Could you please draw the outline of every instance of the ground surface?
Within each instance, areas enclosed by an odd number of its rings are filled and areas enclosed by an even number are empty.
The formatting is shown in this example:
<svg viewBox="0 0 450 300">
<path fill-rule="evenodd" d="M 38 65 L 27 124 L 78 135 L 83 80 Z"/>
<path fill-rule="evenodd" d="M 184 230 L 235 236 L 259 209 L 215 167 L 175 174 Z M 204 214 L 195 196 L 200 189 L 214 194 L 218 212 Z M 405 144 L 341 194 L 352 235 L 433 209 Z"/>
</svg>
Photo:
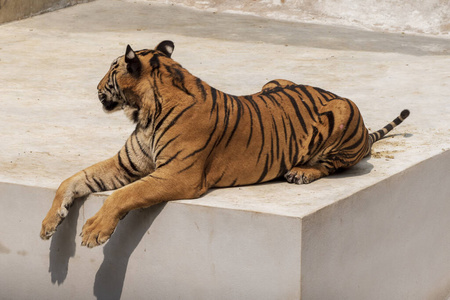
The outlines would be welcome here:
<svg viewBox="0 0 450 300">
<path fill-rule="evenodd" d="M 2 129 L 0 133 L 0 182 L 56 188 L 62 180 L 83 168 L 113 155 L 119 150 L 134 127 L 122 113 L 104 114 L 97 98 L 96 86 L 114 58 L 123 54 L 128 43 L 135 49 L 152 48 L 162 40 L 169 39 L 175 42 L 174 58 L 192 73 L 217 88 L 233 94 L 248 94 L 256 92 L 270 79 L 281 78 L 320 87 L 353 100 L 358 104 L 368 127 L 377 130 L 396 117 L 403 108 L 410 108 L 411 116 L 386 139 L 375 145 L 372 157 L 347 171 L 305 186 L 290 185 L 282 181 L 255 186 L 215 190 L 198 200 L 186 201 L 195 204 L 256 211 L 295 216 L 303 216 L 387 178 L 427 159 L 450 149 L 450 40 L 443 38 L 363 31 L 342 27 L 284 22 L 242 15 L 198 11 L 175 6 L 143 2 L 98 0 L 93 2 L 0 26 L 0 125 Z"/>
</svg>

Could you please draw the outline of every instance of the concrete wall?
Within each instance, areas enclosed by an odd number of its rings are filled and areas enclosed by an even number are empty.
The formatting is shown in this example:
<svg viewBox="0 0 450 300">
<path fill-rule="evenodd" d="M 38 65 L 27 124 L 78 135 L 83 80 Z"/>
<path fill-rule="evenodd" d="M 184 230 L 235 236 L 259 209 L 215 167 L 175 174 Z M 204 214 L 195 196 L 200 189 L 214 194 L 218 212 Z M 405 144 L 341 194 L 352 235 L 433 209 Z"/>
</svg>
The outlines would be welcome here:
<svg viewBox="0 0 450 300">
<path fill-rule="evenodd" d="M 450 167 L 450 150 L 440 155 L 418 164 L 379 183 L 304 218 L 302 224 L 302 299 L 437 299 L 445 299 L 450 291 L 450 237 L 447 232 L 450 227 L 450 195 L 448 171 Z"/>
<path fill-rule="evenodd" d="M 41 219 L 47 208 L 42 205 L 54 196 L 54 190 L 0 183 L 0 226 L 2 230 L 0 237 L 0 299 L 109 299 L 300 299 L 300 285 L 301 220 L 297 218 L 193 205 L 177 202 L 173 202 L 144 210 L 134 211 L 121 221 L 112 238 L 105 246 L 92 249 L 79 246 L 81 239 L 78 235 L 87 218 L 94 214 L 101 206 L 105 196 L 92 196 L 86 201 L 77 201 L 69 215 L 51 241 L 42 241 L 38 236 Z"/>
<path fill-rule="evenodd" d="M 419 0 L 404 1 L 384 0 L 320 0 L 250 0 L 244 1 L 238 0 L 180 0 L 175 3 L 181 3 L 187 6 L 218 11 L 230 11 L 240 13 L 248 13 L 282 20 L 308 22 L 333 25 L 343 25 L 383 31 L 437 34 L 448 35 L 450 30 L 450 5 L 448 0 L 429 0 L 425 1 Z M 175 1 L 163 0 L 156 0 L 155 2 L 171 3 Z"/>
<path fill-rule="evenodd" d="M 12 21 L 26 18 L 31 16 L 58 9 L 73 5 L 80 3 L 85 3 L 94 0 L 0 0 L 0 24 Z"/>
</svg>

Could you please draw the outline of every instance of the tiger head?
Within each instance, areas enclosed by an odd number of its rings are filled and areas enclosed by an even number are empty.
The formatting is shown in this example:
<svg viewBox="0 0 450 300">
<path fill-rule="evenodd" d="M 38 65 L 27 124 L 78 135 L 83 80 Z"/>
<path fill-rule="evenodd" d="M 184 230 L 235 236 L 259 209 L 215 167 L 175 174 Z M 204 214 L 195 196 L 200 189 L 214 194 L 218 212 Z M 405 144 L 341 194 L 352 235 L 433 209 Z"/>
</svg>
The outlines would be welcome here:
<svg viewBox="0 0 450 300">
<path fill-rule="evenodd" d="M 109 70 L 98 85 L 98 97 L 103 106 L 104 111 L 108 113 L 123 109 L 129 118 L 137 123 L 137 115 L 142 105 L 142 92 L 144 88 L 147 93 L 152 84 L 146 80 L 142 80 L 143 74 L 151 74 L 152 65 L 151 59 L 147 59 L 147 55 L 170 57 L 174 49 L 174 44 L 170 41 L 163 41 L 153 50 L 141 50 L 136 52 L 128 45 L 126 49 L 125 55 L 119 57 L 113 61 Z"/>
</svg>

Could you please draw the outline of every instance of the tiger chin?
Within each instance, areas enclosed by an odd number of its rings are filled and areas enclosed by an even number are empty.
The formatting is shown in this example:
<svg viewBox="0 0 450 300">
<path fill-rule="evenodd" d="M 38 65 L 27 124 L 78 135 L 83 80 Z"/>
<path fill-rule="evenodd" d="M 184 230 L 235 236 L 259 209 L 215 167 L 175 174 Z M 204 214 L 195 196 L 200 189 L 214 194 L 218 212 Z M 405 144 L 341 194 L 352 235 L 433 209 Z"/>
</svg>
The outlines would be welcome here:
<svg viewBox="0 0 450 300">
<path fill-rule="evenodd" d="M 201 197 L 211 187 L 227 187 L 262 183 L 284 176 L 289 183 L 306 184 L 333 173 L 338 169 L 351 167 L 368 155 L 373 144 L 408 117 L 409 111 L 405 110 L 393 121 L 380 130 L 373 133 L 368 132 L 357 106 L 350 100 L 319 88 L 298 84 L 285 80 L 274 80 L 264 85 L 260 92 L 245 96 L 235 96 L 219 91 L 193 75 L 171 58 L 174 48 L 173 41 L 163 41 L 155 49 L 136 51 L 127 45 L 125 55 L 114 60 L 109 70 L 98 85 L 98 97 L 106 112 L 124 110 L 126 114 L 137 126 L 124 145 L 116 155 L 83 170 L 63 181 L 57 190 L 52 206 L 42 223 L 41 239 L 49 239 L 67 215 L 69 208 L 75 199 L 100 191 L 115 190 L 106 200 L 100 210 L 84 224 L 81 235 L 83 246 L 92 247 L 105 243 L 113 233 L 119 221 L 131 210 L 148 207 L 166 201 Z"/>
</svg>

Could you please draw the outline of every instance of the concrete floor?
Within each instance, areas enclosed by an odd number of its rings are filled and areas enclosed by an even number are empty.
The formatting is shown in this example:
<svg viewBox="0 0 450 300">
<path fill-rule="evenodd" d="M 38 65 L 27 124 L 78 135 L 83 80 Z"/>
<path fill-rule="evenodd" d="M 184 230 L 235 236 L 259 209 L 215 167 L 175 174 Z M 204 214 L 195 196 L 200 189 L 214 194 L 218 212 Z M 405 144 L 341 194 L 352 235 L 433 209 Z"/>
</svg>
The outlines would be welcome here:
<svg viewBox="0 0 450 300">
<path fill-rule="evenodd" d="M 63 179 L 83 168 L 115 154 L 133 129 L 133 125 L 120 113 L 105 115 L 96 96 L 96 85 L 107 70 L 112 60 L 123 53 L 127 43 L 136 49 L 151 48 L 164 39 L 174 40 L 176 47 L 173 58 L 193 73 L 217 88 L 235 94 L 248 94 L 258 91 L 266 81 L 276 78 L 285 78 L 296 82 L 318 86 L 354 100 L 359 106 L 368 127 L 375 130 L 389 122 L 404 108 L 411 109 L 411 117 L 394 132 L 395 137 L 377 143 L 374 149 L 376 155 L 348 171 L 319 181 L 311 185 L 299 187 L 280 183 L 214 192 L 194 203 L 296 215 L 308 213 L 382 180 L 422 161 L 450 149 L 450 39 L 399 34 L 360 31 L 349 28 L 284 22 L 239 15 L 211 13 L 168 5 L 100 0 L 24 20 L 3 25 L 0 29 L 0 99 L 2 103 L 1 118 L 0 181 L 27 185 L 56 188 Z M 285 200 L 271 201 L 281 188 L 286 194 Z M 263 197 L 246 197 L 262 191 Z M 233 200 L 221 198 L 230 194 Z"/>
</svg>

